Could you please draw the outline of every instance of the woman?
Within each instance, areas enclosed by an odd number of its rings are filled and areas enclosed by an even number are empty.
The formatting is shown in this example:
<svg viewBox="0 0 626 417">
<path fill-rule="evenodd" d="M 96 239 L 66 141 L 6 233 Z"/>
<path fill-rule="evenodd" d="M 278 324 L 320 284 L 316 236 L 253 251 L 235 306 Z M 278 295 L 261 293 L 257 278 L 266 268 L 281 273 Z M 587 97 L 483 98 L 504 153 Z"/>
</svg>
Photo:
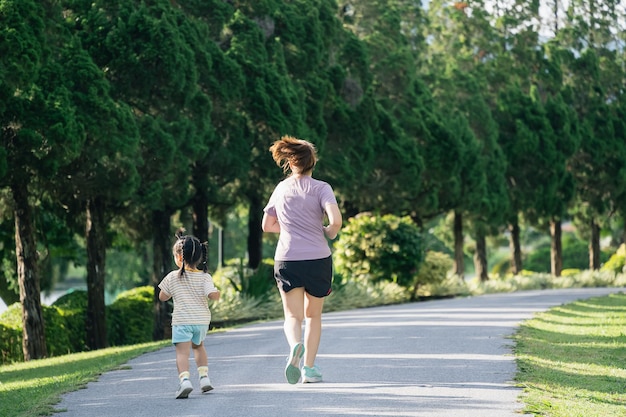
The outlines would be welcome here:
<svg viewBox="0 0 626 417">
<path fill-rule="evenodd" d="M 296 384 L 302 376 L 302 383 L 322 382 L 322 375 L 315 362 L 321 335 L 321 320 L 324 298 L 332 292 L 332 265 L 331 251 L 326 238 L 334 239 L 341 228 L 342 218 L 331 186 L 325 182 L 312 178 L 312 172 L 318 158 L 313 143 L 288 136 L 284 136 L 270 147 L 273 159 L 289 176 L 276 186 L 264 211 L 262 226 L 264 232 L 280 233 L 275 255 L 274 274 L 281 297 L 285 316 L 284 331 L 291 350 L 284 375 L 290 384 Z M 302 323 L 306 317 L 304 337 L 302 341 Z M 304 367 L 300 370 L 300 361 L 304 357 Z M 324 227 L 325 216 L 329 223 Z"/>
</svg>

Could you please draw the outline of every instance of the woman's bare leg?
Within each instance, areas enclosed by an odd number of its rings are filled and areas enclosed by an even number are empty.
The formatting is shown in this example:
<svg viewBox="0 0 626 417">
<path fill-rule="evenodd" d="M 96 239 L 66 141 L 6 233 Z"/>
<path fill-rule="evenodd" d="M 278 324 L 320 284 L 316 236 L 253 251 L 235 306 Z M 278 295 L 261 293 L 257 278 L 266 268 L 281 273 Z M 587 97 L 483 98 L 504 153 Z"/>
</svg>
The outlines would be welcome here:
<svg viewBox="0 0 626 417">
<path fill-rule="evenodd" d="M 306 293 L 305 296 L 305 315 L 306 319 L 304 345 L 305 347 L 304 366 L 311 367 L 315 366 L 315 361 L 321 339 L 322 321 L 322 313 L 324 301 L 324 298 L 318 298 Z"/>
</svg>

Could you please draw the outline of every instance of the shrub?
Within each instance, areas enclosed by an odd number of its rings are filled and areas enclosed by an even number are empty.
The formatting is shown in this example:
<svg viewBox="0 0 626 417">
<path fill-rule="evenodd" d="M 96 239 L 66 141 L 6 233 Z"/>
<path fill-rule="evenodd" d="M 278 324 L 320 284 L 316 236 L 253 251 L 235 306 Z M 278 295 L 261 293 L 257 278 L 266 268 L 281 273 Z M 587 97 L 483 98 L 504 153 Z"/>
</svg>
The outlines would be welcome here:
<svg viewBox="0 0 626 417">
<path fill-rule="evenodd" d="M 257 269 L 253 270 L 245 265 L 243 259 L 235 259 L 226 266 L 218 269 L 212 276 L 217 287 L 224 291 L 224 286 L 230 286 L 237 292 L 239 292 L 248 297 L 263 299 L 268 299 L 276 289 L 276 282 L 273 276 L 273 271 L 274 263 L 273 259 L 264 259 Z"/>
<path fill-rule="evenodd" d="M 13 303 L 0 317 L 0 363 L 3 364 L 20 361 L 23 361 L 22 338 L 21 305 L 18 303 Z"/>
<path fill-rule="evenodd" d="M 349 219 L 335 245 L 335 268 L 338 273 L 350 279 L 357 280 L 364 279 L 375 283 L 388 280 L 407 288 L 414 285 L 415 276 L 424 257 L 422 245 L 422 239 L 418 228 L 409 217 L 399 217 L 392 215 L 379 216 L 366 214 L 362 214 Z"/>
<path fill-rule="evenodd" d="M 566 276 L 570 276 L 578 274 L 582 271 L 581 270 L 576 268 L 566 268 L 568 269 L 563 269 L 561 272 L 561 276 L 566 277 Z"/>
<path fill-rule="evenodd" d="M 116 346 L 140 343 L 151 341 L 155 324 L 153 311 L 154 289 L 152 286 L 139 287 L 120 293 L 112 304 L 107 309 L 107 323 L 108 341 L 111 346 Z"/>
<path fill-rule="evenodd" d="M 71 341 L 72 335 L 67 326 L 67 323 L 63 315 L 61 310 L 54 306 L 42 306 L 42 310 L 45 326 L 45 334 L 47 350 L 49 356 L 58 356 L 74 352 Z"/>
<path fill-rule="evenodd" d="M 13 303 L 0 317 L 0 357 L 1 363 L 7 363 L 19 361 L 23 361 L 22 341 L 23 335 L 22 308 L 20 303 Z M 43 317 L 47 351 L 49 356 L 58 356 L 73 352 L 72 345 L 70 341 L 72 336 L 67 329 L 65 320 L 61 312 L 57 307 L 49 306 L 42 306 L 42 313 Z"/>
<path fill-rule="evenodd" d="M 454 262 L 450 256 L 442 252 L 428 251 L 424 261 L 421 265 L 415 279 L 414 283 L 413 298 L 417 297 L 419 288 L 428 284 L 438 284 L 444 281 L 454 265 Z"/>
<path fill-rule="evenodd" d="M 608 260 L 601 269 L 603 271 L 608 271 L 616 273 L 624 272 L 624 269 L 626 257 L 626 244 L 621 244 L 617 250 Z"/>
<path fill-rule="evenodd" d="M 70 336 L 71 350 L 74 352 L 80 352 L 87 349 L 87 337 L 86 330 L 87 308 L 88 300 L 87 291 L 81 290 L 77 290 L 66 294 L 57 299 L 52 305 L 58 308 L 59 313 L 65 318 L 67 331 Z"/>
<path fill-rule="evenodd" d="M 397 304 L 409 301 L 409 295 L 406 289 L 393 282 L 388 282 L 368 283 L 364 281 L 352 280 L 341 282 L 341 285 L 336 286 L 332 293 L 326 299 L 324 306 L 324 311 L 340 311 L 350 309 L 375 306 L 380 305 Z"/>
</svg>

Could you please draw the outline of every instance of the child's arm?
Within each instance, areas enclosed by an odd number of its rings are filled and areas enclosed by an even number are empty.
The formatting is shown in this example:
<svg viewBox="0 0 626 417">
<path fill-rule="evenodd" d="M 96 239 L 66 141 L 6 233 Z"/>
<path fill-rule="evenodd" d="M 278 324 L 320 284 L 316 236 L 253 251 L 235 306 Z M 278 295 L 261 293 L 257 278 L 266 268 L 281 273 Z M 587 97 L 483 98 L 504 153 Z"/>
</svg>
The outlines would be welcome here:
<svg viewBox="0 0 626 417">
<path fill-rule="evenodd" d="M 159 293 L 159 300 L 164 302 L 169 300 L 171 297 L 171 295 L 166 292 L 165 291 L 161 289 Z"/>
<path fill-rule="evenodd" d="M 220 292 L 216 287 L 211 276 L 209 275 L 208 274 L 208 278 L 205 283 L 206 287 L 205 291 L 207 291 L 207 297 L 211 300 L 219 300 L 220 296 Z"/>
</svg>

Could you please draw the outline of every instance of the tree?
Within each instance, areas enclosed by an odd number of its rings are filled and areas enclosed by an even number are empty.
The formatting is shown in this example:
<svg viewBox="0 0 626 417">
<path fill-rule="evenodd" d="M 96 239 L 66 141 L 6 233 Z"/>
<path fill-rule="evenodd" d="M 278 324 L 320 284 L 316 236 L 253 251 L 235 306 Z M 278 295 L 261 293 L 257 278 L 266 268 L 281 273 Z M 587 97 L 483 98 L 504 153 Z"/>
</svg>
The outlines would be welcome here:
<svg viewBox="0 0 626 417">
<path fill-rule="evenodd" d="M 554 96 L 549 97 L 546 103 L 546 114 L 551 125 L 557 150 L 555 163 L 553 167 L 554 177 L 556 184 L 555 193 L 544 196 L 546 203 L 546 209 L 545 216 L 548 217 L 551 239 L 551 273 L 555 276 L 561 276 L 562 264 L 561 221 L 566 215 L 568 206 L 570 205 L 574 195 L 574 178 L 568 167 L 568 160 L 578 149 L 580 140 L 576 115 L 571 107 L 567 106 L 561 94 L 559 93 Z"/>
<path fill-rule="evenodd" d="M 458 275 L 462 275 L 464 270 L 464 240 L 463 225 L 467 222 L 476 242 L 474 258 L 476 275 L 483 280 L 488 279 L 488 269 L 485 236 L 496 231 L 504 221 L 502 215 L 507 211 L 508 203 L 504 178 L 506 163 L 497 142 L 497 127 L 488 104 L 490 101 L 487 74 L 494 58 L 498 40 L 483 3 L 478 1 L 454 3 L 431 1 L 428 8 L 429 20 L 423 35 L 430 39 L 422 71 L 442 110 L 446 109 L 450 113 L 458 112 L 466 121 L 460 120 L 461 128 L 454 133 L 459 137 L 468 136 L 462 141 L 465 150 L 461 159 L 460 190 L 454 210 L 454 224 L 455 270 Z"/>
<path fill-rule="evenodd" d="M 139 154 L 144 163 L 139 168 L 141 182 L 125 215 L 126 222 L 141 238 L 152 241 L 154 254 L 152 280 L 155 290 L 155 306 L 156 316 L 155 339 L 162 339 L 170 310 L 168 304 L 158 301 L 158 282 L 172 269 L 171 244 L 172 235 L 171 217 L 176 211 L 188 206 L 193 193 L 190 185 L 196 160 L 207 153 L 207 144 L 213 133 L 210 123 L 211 102 L 199 87 L 195 47 L 202 48 L 193 42 L 199 38 L 181 10 L 164 0 L 149 3 L 117 1 L 89 1 L 77 0 L 70 2 L 76 17 L 74 30 L 80 35 L 83 44 L 98 67 L 104 72 L 111 87 L 110 93 L 113 100 L 126 103 L 131 108 L 140 137 Z"/>
<path fill-rule="evenodd" d="M 277 19 L 283 13 L 293 11 L 292 7 L 286 4 L 250 2 L 240 6 L 228 26 L 233 35 L 226 55 L 239 64 L 246 75 L 241 110 L 245 117 L 247 126 L 244 136 L 251 150 L 247 177 L 241 179 L 239 190 L 243 199 L 249 207 L 248 232 L 248 265 L 255 270 L 259 266 L 262 256 L 262 233 L 261 224 L 263 203 L 276 178 L 277 170 L 273 167 L 268 150 L 272 142 L 284 134 L 290 134 L 294 136 L 307 137 L 309 132 L 304 124 L 305 112 L 304 103 L 299 91 L 291 80 L 285 62 L 284 50 L 278 32 L 285 29 L 277 25 Z M 241 11 L 248 9 L 249 16 Z M 309 138 L 315 143 L 316 138 Z"/>
<path fill-rule="evenodd" d="M 1 180 L 1 186 L 10 188 L 15 226 L 15 236 L 18 278 L 23 317 L 23 348 L 25 360 L 47 357 L 44 328 L 40 297 L 40 279 L 37 267 L 37 252 L 35 236 L 34 207 L 36 196 L 45 190 L 47 181 L 57 175 L 60 168 L 70 163 L 82 151 L 83 141 L 82 133 L 74 118 L 75 107 L 71 101 L 65 73 L 58 53 L 68 40 L 66 33 L 59 29 L 61 14 L 55 3 L 27 1 L 5 1 L 0 4 L 0 14 L 3 18 L 2 35 L 0 39 L 0 48 L 3 52 L 0 56 L 0 90 L 2 106 L 0 112 L 1 140 L 4 158 L 4 162 L 21 169 L 7 170 Z"/>
<path fill-rule="evenodd" d="M 86 244 L 88 304 L 87 309 L 87 344 L 91 350 L 107 347 L 105 311 L 105 284 L 108 225 L 115 214 L 119 214 L 120 210 L 138 188 L 139 180 L 137 168 L 142 162 L 138 153 L 139 138 L 135 120 L 128 106 L 123 103 L 115 102 L 109 95 L 109 84 L 104 75 L 80 45 L 68 45 L 62 52 L 66 70 L 71 74 L 71 98 L 76 107 L 75 119 L 81 125 L 85 139 L 83 151 L 76 159 L 61 170 L 59 199 L 76 210 L 84 212 L 79 218 L 82 222 Z"/>
<path fill-rule="evenodd" d="M 624 11 L 619 2 L 612 0 L 603 2 L 583 0 L 573 0 L 565 16 L 562 29 L 559 33 L 559 41 L 570 54 L 566 69 L 571 93 L 566 100 L 575 110 L 581 126 L 581 145 L 579 150 L 572 158 L 570 165 L 576 181 L 576 202 L 571 211 L 577 221 L 590 240 L 590 269 L 599 269 L 599 245 L 600 229 L 611 210 L 611 199 L 618 199 L 622 193 L 623 175 L 622 164 L 616 161 L 624 158 L 624 143 L 618 118 L 620 103 L 623 99 L 623 25 Z"/>
</svg>

